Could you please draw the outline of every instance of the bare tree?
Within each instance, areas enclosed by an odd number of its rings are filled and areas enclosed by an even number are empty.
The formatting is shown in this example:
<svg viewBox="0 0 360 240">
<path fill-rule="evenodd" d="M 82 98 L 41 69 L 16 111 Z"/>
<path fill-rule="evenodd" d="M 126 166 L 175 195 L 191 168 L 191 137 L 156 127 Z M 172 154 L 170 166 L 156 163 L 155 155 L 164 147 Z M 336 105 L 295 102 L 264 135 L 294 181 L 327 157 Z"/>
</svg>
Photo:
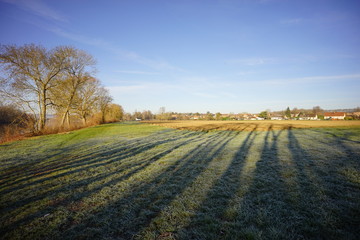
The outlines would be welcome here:
<svg viewBox="0 0 360 240">
<path fill-rule="evenodd" d="M 321 113 L 325 111 L 319 106 L 314 106 L 312 110 L 313 114 L 320 114 Z"/>
<path fill-rule="evenodd" d="M 32 44 L 19 47 L 14 45 L 0 45 L 0 69 L 3 73 L 0 77 L 1 88 L 0 89 L 0 95 L 12 100 L 12 102 L 33 113 L 37 123 L 37 130 L 43 130 L 46 124 L 47 111 L 50 106 L 58 112 L 61 116 L 61 126 L 63 127 L 66 123 L 70 127 L 70 115 L 74 113 L 80 117 L 85 125 L 87 124 L 87 119 L 96 112 L 101 112 L 101 122 L 106 122 L 105 116 L 109 111 L 109 104 L 112 100 L 107 89 L 101 86 L 99 81 L 93 77 L 95 70 L 95 61 L 92 56 L 83 51 L 67 46 L 62 46 L 49 50 L 41 46 Z M 121 106 L 117 107 L 113 106 L 111 109 L 117 114 L 115 118 L 121 118 L 122 110 Z"/>
<path fill-rule="evenodd" d="M 145 120 L 151 120 L 155 117 L 154 116 L 150 110 L 144 110 L 142 113 L 142 119 Z"/>
<path fill-rule="evenodd" d="M 97 107 L 97 103 L 99 100 L 99 96 L 98 92 L 100 88 L 100 81 L 94 78 L 91 78 L 90 80 L 86 82 L 79 88 L 77 96 L 75 103 L 75 111 L 77 115 L 81 118 L 84 125 L 88 124 L 87 123 L 88 118 L 95 112 Z"/>
<path fill-rule="evenodd" d="M 68 127 L 70 126 L 70 111 L 76 108 L 76 102 L 79 97 L 79 91 L 83 85 L 92 80 L 92 75 L 95 71 L 95 61 L 92 56 L 81 50 L 78 50 L 70 47 L 66 49 L 68 57 L 67 65 L 65 71 L 66 77 L 52 92 L 52 97 L 54 105 L 58 112 L 62 114 L 61 121 L 61 126 L 63 127 L 66 120 Z"/>
<path fill-rule="evenodd" d="M 1 92 L 7 96 L 14 99 L 14 101 L 21 102 L 28 107 L 31 111 L 36 112 L 35 116 L 38 115 L 38 129 L 41 130 L 45 128 L 47 109 L 51 102 L 49 98 L 49 93 L 64 76 L 63 72 L 67 65 L 67 60 L 66 47 L 57 47 L 49 51 L 41 46 L 32 44 L 19 47 L 12 45 L 0 45 L 0 64 L 1 70 L 5 73 L 6 77 L 2 79 L 2 85 Z"/>
</svg>

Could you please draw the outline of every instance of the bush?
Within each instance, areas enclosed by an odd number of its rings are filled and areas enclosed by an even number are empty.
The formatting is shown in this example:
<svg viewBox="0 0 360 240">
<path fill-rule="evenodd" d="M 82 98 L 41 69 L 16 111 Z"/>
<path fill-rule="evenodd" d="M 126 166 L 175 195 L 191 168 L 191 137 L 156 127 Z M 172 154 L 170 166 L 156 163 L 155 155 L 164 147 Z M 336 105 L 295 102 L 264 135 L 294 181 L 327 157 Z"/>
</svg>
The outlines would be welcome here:
<svg viewBox="0 0 360 240">
<path fill-rule="evenodd" d="M 35 125 L 35 120 L 33 116 L 22 111 L 13 105 L 6 105 L 0 104 L 0 142 L 15 140 L 21 138 L 25 135 L 33 133 Z"/>
</svg>

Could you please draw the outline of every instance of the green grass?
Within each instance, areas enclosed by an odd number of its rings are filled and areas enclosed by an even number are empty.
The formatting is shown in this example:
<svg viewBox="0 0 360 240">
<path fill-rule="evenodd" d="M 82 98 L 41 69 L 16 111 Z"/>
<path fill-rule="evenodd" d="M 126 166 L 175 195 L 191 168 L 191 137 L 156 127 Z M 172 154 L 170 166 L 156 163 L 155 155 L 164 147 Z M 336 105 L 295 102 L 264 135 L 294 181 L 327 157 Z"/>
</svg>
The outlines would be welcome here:
<svg viewBox="0 0 360 240">
<path fill-rule="evenodd" d="M 171 129 L 136 123 L 121 123 L 104 125 L 63 134 L 44 136 L 0 145 L 0 235 L 2 239 L 300 239 L 360 239 L 360 128 L 335 128 L 244 132 L 226 131 L 197 132 Z"/>
</svg>

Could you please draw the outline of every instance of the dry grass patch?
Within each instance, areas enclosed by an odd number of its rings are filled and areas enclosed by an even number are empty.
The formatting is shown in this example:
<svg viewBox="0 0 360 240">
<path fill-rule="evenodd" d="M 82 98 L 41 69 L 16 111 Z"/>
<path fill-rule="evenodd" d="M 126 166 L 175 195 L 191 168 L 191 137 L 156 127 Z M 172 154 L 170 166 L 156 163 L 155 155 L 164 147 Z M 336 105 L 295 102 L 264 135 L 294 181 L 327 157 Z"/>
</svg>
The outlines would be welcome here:
<svg viewBox="0 0 360 240">
<path fill-rule="evenodd" d="M 340 127 L 360 127 L 360 121 L 296 121 L 292 120 L 282 121 L 269 121 L 271 120 L 263 121 L 193 121 L 143 121 L 146 123 L 152 124 L 165 127 L 186 130 L 205 131 L 220 130 L 243 131 L 257 131 L 280 130 L 292 129 L 315 128 Z"/>
</svg>

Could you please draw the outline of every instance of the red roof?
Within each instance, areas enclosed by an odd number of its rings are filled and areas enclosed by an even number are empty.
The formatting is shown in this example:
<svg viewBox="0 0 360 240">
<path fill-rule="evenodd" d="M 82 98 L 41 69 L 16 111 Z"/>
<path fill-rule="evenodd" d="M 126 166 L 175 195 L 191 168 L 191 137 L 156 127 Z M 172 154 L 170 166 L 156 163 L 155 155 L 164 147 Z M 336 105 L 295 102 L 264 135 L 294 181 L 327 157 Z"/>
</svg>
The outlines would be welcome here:
<svg viewBox="0 0 360 240">
<path fill-rule="evenodd" d="M 324 115 L 326 117 L 332 117 L 341 116 L 345 116 L 345 112 L 325 112 Z"/>
</svg>

